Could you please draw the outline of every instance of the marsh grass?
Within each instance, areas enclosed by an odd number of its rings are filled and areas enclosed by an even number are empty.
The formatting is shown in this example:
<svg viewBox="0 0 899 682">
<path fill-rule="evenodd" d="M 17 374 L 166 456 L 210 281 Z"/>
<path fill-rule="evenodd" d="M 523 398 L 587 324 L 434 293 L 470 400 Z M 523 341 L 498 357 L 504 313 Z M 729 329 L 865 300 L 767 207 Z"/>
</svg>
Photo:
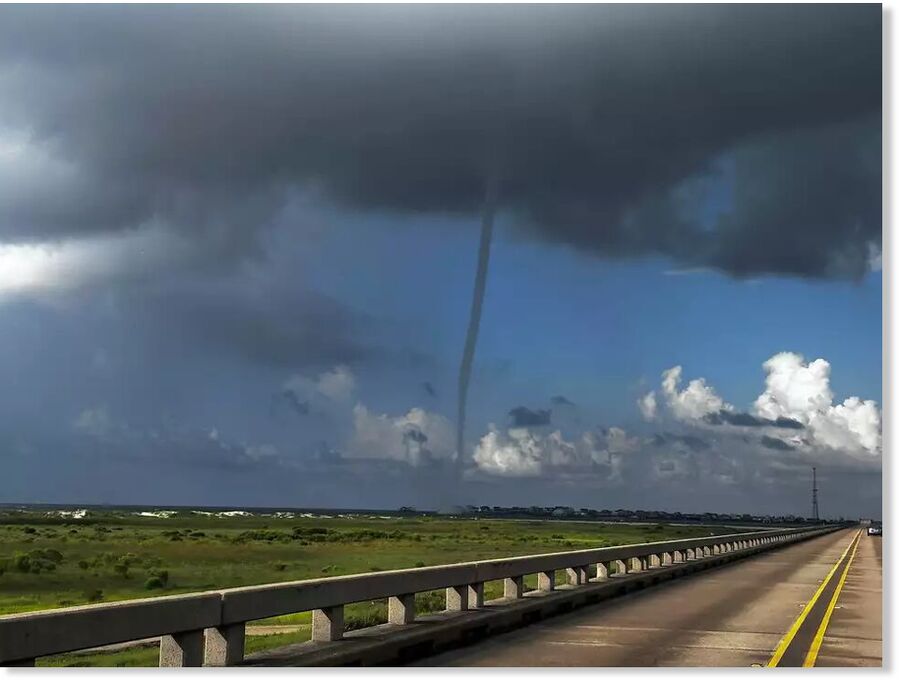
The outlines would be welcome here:
<svg viewBox="0 0 899 682">
<path fill-rule="evenodd" d="M 560 521 L 457 519 L 420 516 L 387 518 L 370 517 L 334 518 L 212 517 L 183 512 L 168 518 L 142 517 L 120 511 L 74 520 L 34 513 L 8 512 L 0 515 L 0 614 L 5 614 L 124 599 L 423 566 L 696 536 L 725 532 L 724 528 L 691 526 L 611 524 Z M 41 665 L 154 665 L 159 652 L 138 646 L 103 654 L 69 654 L 42 659 Z M 351 630 L 387 621 L 387 601 L 380 600 L 346 606 L 346 624 Z M 297 634 L 249 636 L 247 647 L 271 647 L 309 635 L 306 628 Z M 443 591 L 416 595 L 418 613 L 438 611 L 445 607 Z M 268 618 L 253 625 L 307 625 L 312 621 L 309 612 Z M 502 581 L 485 585 L 486 599 L 502 596 Z M 536 588 L 536 577 L 527 576 L 527 589 Z M 564 570 L 557 574 L 558 585 L 567 582 Z"/>
</svg>

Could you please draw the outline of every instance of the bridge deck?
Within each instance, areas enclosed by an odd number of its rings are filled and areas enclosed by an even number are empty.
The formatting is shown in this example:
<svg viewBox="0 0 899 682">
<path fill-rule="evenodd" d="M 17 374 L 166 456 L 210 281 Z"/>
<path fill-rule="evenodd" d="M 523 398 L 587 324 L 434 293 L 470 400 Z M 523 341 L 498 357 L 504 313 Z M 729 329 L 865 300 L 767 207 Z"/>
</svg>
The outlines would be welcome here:
<svg viewBox="0 0 899 682">
<path fill-rule="evenodd" d="M 848 547 L 857 531 L 846 530 L 732 564 L 708 574 L 699 574 L 488 639 L 474 645 L 417 661 L 414 665 L 443 666 L 742 666 L 765 665 L 780 641 Z M 861 535 L 857 557 L 853 561 L 816 664 L 881 666 L 880 539 Z"/>
<path fill-rule="evenodd" d="M 863 535 L 855 558 L 850 568 L 840 597 L 826 632 L 817 661 L 816 666 L 880 666 L 882 662 L 882 543 L 880 537 L 869 537 Z"/>
</svg>

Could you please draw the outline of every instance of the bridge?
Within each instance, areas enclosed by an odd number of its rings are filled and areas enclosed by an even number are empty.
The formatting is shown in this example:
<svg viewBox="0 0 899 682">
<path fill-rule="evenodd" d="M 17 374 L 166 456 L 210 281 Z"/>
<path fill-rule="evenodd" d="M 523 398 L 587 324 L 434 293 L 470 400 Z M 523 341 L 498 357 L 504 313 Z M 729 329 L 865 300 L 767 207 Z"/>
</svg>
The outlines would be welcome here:
<svg viewBox="0 0 899 682">
<path fill-rule="evenodd" d="M 31 666 L 39 657 L 159 637 L 159 666 L 212 666 L 465 665 L 475 666 L 768 665 L 881 665 L 881 542 L 845 525 L 749 532 L 289 582 L 34 612 L 0 617 L 0 665 Z M 246 656 L 244 646 L 248 621 L 312 611 L 312 640 Z M 387 598 L 389 622 L 344 633 L 344 605 Z M 415 614 L 415 593 L 446 590 L 445 610 L 439 613 Z M 485 602 L 484 584 L 502 580 L 504 597 Z M 537 590 L 525 591 L 525 576 L 537 575 Z"/>
</svg>

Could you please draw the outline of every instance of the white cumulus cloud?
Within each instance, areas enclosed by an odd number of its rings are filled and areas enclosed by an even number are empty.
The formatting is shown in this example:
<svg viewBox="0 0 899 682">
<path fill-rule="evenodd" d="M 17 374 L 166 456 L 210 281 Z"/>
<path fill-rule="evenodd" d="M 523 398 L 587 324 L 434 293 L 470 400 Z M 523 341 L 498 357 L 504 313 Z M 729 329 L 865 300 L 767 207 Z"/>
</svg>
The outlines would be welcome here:
<svg viewBox="0 0 899 682">
<path fill-rule="evenodd" d="M 491 424 L 487 434 L 483 436 L 474 451 L 474 460 L 478 468 L 487 473 L 503 476 L 538 476 L 542 473 L 544 454 L 539 440 L 526 429 L 511 429 L 509 436 L 505 436 L 498 431 L 495 425 Z"/>
<path fill-rule="evenodd" d="M 766 375 L 766 390 L 755 401 L 754 408 L 757 415 L 770 419 L 784 417 L 796 420 L 808 425 L 810 415 L 824 410 L 832 404 L 833 395 L 829 385 L 830 364 L 821 358 L 805 365 L 802 356 L 795 353 L 783 352 L 773 356 L 763 364 Z"/>
<path fill-rule="evenodd" d="M 357 404 L 353 410 L 354 432 L 348 445 L 346 456 L 354 458 L 390 459 L 403 461 L 416 466 L 431 460 L 455 460 L 454 436 L 451 422 L 442 415 L 431 413 L 417 407 L 410 409 L 405 415 L 395 416 L 372 413 L 365 405 Z"/>
<path fill-rule="evenodd" d="M 655 391 L 651 391 L 637 400 L 637 405 L 643 417 L 646 421 L 652 421 L 656 419 L 657 415 L 657 403 Z"/>
<path fill-rule="evenodd" d="M 703 430 L 737 430 L 745 437 L 758 439 L 766 447 L 768 456 L 773 456 L 772 450 L 794 450 L 818 457 L 842 457 L 844 461 L 871 462 L 880 455 L 882 447 L 881 412 L 876 402 L 854 396 L 834 405 L 834 394 L 830 384 L 831 364 L 822 358 L 807 362 L 799 353 L 783 352 L 774 355 L 762 364 L 765 372 L 765 390 L 753 403 L 752 410 L 755 416 L 737 411 L 720 397 L 702 378 L 690 381 L 684 389 L 680 390 L 683 371 L 681 366 L 673 367 L 662 373 L 661 395 L 668 413 L 678 421 Z M 638 407 L 646 420 L 657 418 L 659 405 L 654 391 L 638 399 Z"/>
<path fill-rule="evenodd" d="M 473 460 L 478 470 L 489 474 L 514 477 L 539 476 L 548 470 L 583 469 L 598 465 L 608 468 L 612 478 L 620 468 L 617 456 L 634 451 L 639 446 L 639 439 L 629 437 L 623 429 L 612 427 L 602 433 L 584 432 L 579 439 L 572 441 L 566 439 L 559 429 L 544 434 L 540 429 L 520 428 L 511 428 L 504 433 L 492 423 L 487 432 L 480 440 L 474 451 Z"/>
<path fill-rule="evenodd" d="M 318 375 L 314 380 L 300 374 L 293 375 L 285 381 L 282 388 L 286 391 L 291 391 L 300 400 L 313 401 L 319 398 L 323 397 L 333 402 L 342 403 L 349 401 L 353 396 L 356 385 L 355 377 L 351 369 L 343 365 L 339 365 Z"/>
<path fill-rule="evenodd" d="M 149 224 L 123 233 L 31 243 L 0 243 L 0 300 L 17 295 L 46 295 L 57 294 L 113 279 L 139 279 L 164 267 L 185 266 L 190 262 L 198 248 L 173 231 L 157 224 Z"/>
<path fill-rule="evenodd" d="M 812 444 L 837 450 L 878 454 L 882 448 L 881 415 L 876 402 L 851 396 L 841 404 L 833 405 L 833 393 L 830 386 L 830 365 L 825 359 L 817 359 L 806 364 L 801 354 L 782 352 L 771 357 L 763 366 L 766 372 L 766 389 L 755 402 L 754 409 L 758 415 L 770 419 L 785 417 L 799 421 L 807 427 Z"/>
<path fill-rule="evenodd" d="M 716 413 L 722 410 L 733 410 L 733 406 L 725 402 L 718 396 L 713 388 L 707 385 L 704 378 L 694 379 L 689 382 L 684 390 L 678 391 L 682 376 L 682 367 L 678 365 L 663 372 L 662 377 L 662 391 L 667 405 L 672 414 L 679 420 L 700 420 L 707 415 Z"/>
</svg>

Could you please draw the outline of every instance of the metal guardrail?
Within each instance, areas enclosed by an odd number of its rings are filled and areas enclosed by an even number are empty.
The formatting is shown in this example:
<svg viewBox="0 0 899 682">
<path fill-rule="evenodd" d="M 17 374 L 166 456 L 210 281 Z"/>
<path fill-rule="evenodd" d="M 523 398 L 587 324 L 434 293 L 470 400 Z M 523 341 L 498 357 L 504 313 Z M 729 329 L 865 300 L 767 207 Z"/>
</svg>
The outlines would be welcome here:
<svg viewBox="0 0 899 682">
<path fill-rule="evenodd" d="M 838 529 L 837 525 L 724 535 L 490 560 L 252 586 L 214 591 L 48 610 L 0 617 L 0 665 L 34 665 L 35 658 L 124 642 L 160 637 L 159 665 L 166 667 L 232 665 L 243 661 L 246 623 L 253 620 L 306 611 L 313 612 L 312 641 L 341 640 L 344 628 L 343 613 L 345 604 L 388 598 L 388 623 L 408 624 L 415 620 L 414 594 L 446 588 L 446 610 L 459 611 L 484 606 L 484 582 L 503 580 L 505 598 L 518 599 L 524 596 L 524 576 L 537 574 L 539 591 L 554 591 L 556 571 L 565 570 L 571 585 L 608 580 L 611 573 L 630 573 L 755 547 L 772 547 L 806 539 Z"/>
</svg>

